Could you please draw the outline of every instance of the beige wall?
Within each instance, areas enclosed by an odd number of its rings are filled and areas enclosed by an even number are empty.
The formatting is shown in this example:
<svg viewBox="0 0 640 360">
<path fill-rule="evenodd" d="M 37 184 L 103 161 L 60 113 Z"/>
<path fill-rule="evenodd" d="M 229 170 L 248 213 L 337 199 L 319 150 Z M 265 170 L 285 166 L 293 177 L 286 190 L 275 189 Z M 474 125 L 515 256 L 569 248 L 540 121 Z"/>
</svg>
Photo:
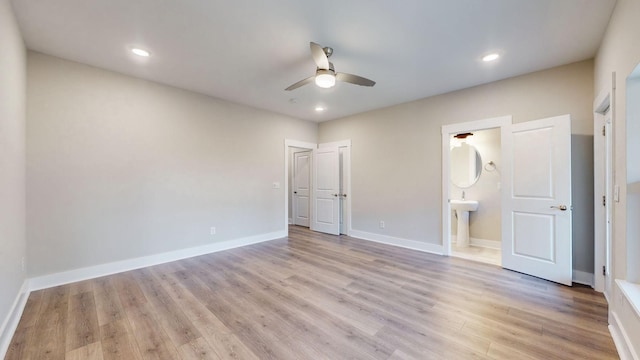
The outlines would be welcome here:
<svg viewBox="0 0 640 360">
<path fill-rule="evenodd" d="M 5 337 L 12 334 L 3 334 L 9 314 L 26 277 L 22 267 L 22 261 L 25 256 L 25 182 L 24 178 L 25 164 L 25 48 L 14 17 L 9 0 L 0 0 L 0 356 L 2 356 Z"/>
<path fill-rule="evenodd" d="M 441 244 L 441 125 L 471 121 L 511 114 L 515 123 L 570 113 L 572 117 L 572 162 L 574 219 L 574 269 L 593 273 L 593 152 L 592 141 L 593 61 L 584 61 L 572 64 L 383 109 L 323 123 L 319 127 L 319 143 L 347 139 L 352 139 L 352 227 L 357 230 L 436 244 Z M 377 226 L 380 220 L 386 221 L 386 228 L 382 230 Z"/>
<path fill-rule="evenodd" d="M 595 94 L 610 90 L 612 85 L 612 73 L 615 72 L 614 115 L 614 183 L 620 185 L 620 203 L 615 203 L 614 212 L 613 257 L 613 278 L 625 279 L 627 275 L 627 245 L 626 230 L 627 224 L 626 203 L 627 161 L 631 167 L 637 168 L 640 164 L 640 146 L 635 147 L 636 152 L 632 154 L 627 154 L 627 134 L 636 136 L 627 130 L 626 108 L 627 104 L 626 93 L 626 78 L 634 69 L 640 61 L 640 2 L 636 0 L 618 0 L 600 48 L 595 60 Z M 617 313 L 618 318 L 623 322 L 632 343 L 640 344 L 640 321 L 637 316 L 630 311 L 631 307 L 623 301 L 618 288 L 614 286 L 613 299 L 618 299 L 611 302 L 610 313 Z M 629 221 L 637 222 L 636 218 Z M 629 124 L 632 129 L 634 124 Z"/>
<path fill-rule="evenodd" d="M 133 78 L 41 54 L 28 52 L 27 179 L 27 234 L 30 277 L 244 237 L 284 230 L 284 186 L 273 190 L 273 182 L 284 184 L 284 138 L 315 142 L 317 138 L 317 125 L 186 91 Z M 217 227 L 217 235 L 210 236 L 211 226 Z"/>
</svg>

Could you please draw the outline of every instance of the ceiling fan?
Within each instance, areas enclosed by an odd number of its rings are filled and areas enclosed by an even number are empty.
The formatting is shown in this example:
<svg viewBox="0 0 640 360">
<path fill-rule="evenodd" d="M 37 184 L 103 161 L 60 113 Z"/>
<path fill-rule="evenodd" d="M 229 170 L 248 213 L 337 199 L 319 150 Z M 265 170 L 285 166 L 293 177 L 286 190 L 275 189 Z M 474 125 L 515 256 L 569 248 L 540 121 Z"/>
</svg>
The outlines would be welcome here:
<svg viewBox="0 0 640 360">
<path fill-rule="evenodd" d="M 316 73 L 315 75 L 295 83 L 285 89 L 286 91 L 290 91 L 312 82 L 315 81 L 316 85 L 322 88 L 329 88 L 334 86 L 337 80 L 358 85 L 371 87 L 375 85 L 375 81 L 355 75 L 344 73 L 336 73 L 333 64 L 328 60 L 333 53 L 333 49 L 329 47 L 323 47 L 315 42 L 310 42 L 310 48 L 313 59 L 317 66 Z"/>
</svg>

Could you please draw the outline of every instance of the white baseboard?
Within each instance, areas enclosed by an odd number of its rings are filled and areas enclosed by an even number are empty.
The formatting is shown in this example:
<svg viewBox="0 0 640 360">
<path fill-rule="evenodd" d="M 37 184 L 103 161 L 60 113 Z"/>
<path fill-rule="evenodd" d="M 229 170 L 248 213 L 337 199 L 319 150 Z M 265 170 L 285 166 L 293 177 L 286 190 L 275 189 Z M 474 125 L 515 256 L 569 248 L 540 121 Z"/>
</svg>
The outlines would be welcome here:
<svg viewBox="0 0 640 360">
<path fill-rule="evenodd" d="M 275 232 L 263 234 L 215 243 L 153 255 L 119 261 L 103 264 L 67 271 L 31 278 L 29 282 L 29 289 L 33 291 L 71 283 L 141 268 L 212 253 L 244 246 L 286 237 L 286 231 Z"/>
<path fill-rule="evenodd" d="M 501 249 L 501 242 L 496 240 L 483 239 L 479 238 L 470 237 L 469 239 L 470 243 L 471 246 L 487 248 L 494 249 Z M 451 235 L 451 242 L 456 244 L 457 240 L 457 236 L 455 235 Z"/>
<path fill-rule="evenodd" d="M 619 356 L 621 360 L 636 360 L 640 359 L 639 355 L 635 353 L 632 346 L 630 346 L 631 343 L 629 338 L 624 329 L 620 320 L 615 312 L 611 312 L 611 317 L 614 321 L 608 327 L 612 337 L 617 350 Z"/>
<path fill-rule="evenodd" d="M 9 347 L 13 336 L 25 307 L 29 294 L 29 280 L 25 279 L 22 286 L 6 319 L 5 318 L 0 329 L 0 359 L 4 359 L 4 358 Z"/>
<path fill-rule="evenodd" d="M 355 238 L 376 242 L 401 247 L 435 254 L 442 255 L 443 253 L 443 249 L 442 245 L 423 242 L 413 240 L 405 239 L 367 232 L 351 229 L 349 236 Z"/>
<path fill-rule="evenodd" d="M 572 282 L 580 284 L 587 285 L 593 288 L 594 286 L 594 275 L 593 273 L 589 273 L 577 270 L 573 270 Z"/>
</svg>

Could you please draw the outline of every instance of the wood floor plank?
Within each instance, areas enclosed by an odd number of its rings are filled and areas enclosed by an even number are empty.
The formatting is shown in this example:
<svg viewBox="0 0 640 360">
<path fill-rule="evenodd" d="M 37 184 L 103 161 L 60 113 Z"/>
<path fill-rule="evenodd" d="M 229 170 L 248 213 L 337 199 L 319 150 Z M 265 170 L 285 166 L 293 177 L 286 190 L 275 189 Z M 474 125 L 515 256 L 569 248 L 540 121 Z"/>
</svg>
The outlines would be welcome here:
<svg viewBox="0 0 640 360">
<path fill-rule="evenodd" d="M 347 237 L 316 233 L 291 225 L 288 238 L 281 239 L 34 292 L 30 296 L 5 359 L 225 359 L 389 359 L 396 360 L 419 359 L 523 359 L 617 359 L 618 355 L 607 328 L 607 303 L 603 296 L 584 286 L 567 287 L 490 265 L 425 253 Z"/>
<path fill-rule="evenodd" d="M 181 358 L 185 360 L 223 360 L 204 338 L 198 338 L 182 345 L 178 348 Z"/>
<path fill-rule="evenodd" d="M 79 293 L 70 296 L 68 308 L 69 309 L 67 330 L 66 337 L 66 351 L 69 352 L 75 349 L 86 346 L 99 340 L 99 329 L 96 309 L 93 291 Z M 90 285 L 88 288 L 91 289 Z"/>
<path fill-rule="evenodd" d="M 111 277 L 103 277 L 95 280 L 93 283 L 93 288 L 96 305 L 96 309 L 98 320 L 98 324 L 101 326 L 111 322 L 121 320 L 125 317 L 123 308 L 117 291 L 111 282 Z"/>
<path fill-rule="evenodd" d="M 129 360 L 141 360 L 142 358 L 135 337 L 127 319 L 108 322 L 100 327 L 100 331 L 103 354 L 105 360 Z"/>
<path fill-rule="evenodd" d="M 65 349 L 68 311 L 69 291 L 69 286 L 60 286 L 44 290 L 42 303 L 37 320 L 34 326 L 34 339 L 36 339 L 32 347 L 26 348 L 25 359 L 64 359 L 65 353 Z"/>
<path fill-rule="evenodd" d="M 149 306 L 156 315 L 156 318 L 176 347 L 179 347 L 184 344 L 188 343 L 201 337 L 201 335 L 174 300 L 169 295 L 159 282 L 148 269 L 141 269 L 133 272 L 146 298 L 149 302 Z"/>
<path fill-rule="evenodd" d="M 101 342 L 97 341 L 99 342 L 94 342 L 75 349 L 66 353 L 65 360 L 103 360 L 103 356 Z"/>
</svg>

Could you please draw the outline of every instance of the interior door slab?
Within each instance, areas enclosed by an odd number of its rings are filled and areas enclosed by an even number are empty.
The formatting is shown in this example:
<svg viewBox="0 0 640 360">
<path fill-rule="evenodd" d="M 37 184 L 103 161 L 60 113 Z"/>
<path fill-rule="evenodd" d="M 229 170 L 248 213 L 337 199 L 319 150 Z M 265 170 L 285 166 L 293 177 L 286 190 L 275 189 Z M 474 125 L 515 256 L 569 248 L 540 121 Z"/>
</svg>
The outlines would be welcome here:
<svg viewBox="0 0 640 360">
<path fill-rule="evenodd" d="M 549 280 L 571 286 L 572 282 L 572 255 L 571 160 L 571 121 L 569 115 L 520 123 L 512 125 L 506 146 L 509 154 L 507 182 L 503 202 L 503 228 L 502 261 L 503 267 Z"/>
</svg>

